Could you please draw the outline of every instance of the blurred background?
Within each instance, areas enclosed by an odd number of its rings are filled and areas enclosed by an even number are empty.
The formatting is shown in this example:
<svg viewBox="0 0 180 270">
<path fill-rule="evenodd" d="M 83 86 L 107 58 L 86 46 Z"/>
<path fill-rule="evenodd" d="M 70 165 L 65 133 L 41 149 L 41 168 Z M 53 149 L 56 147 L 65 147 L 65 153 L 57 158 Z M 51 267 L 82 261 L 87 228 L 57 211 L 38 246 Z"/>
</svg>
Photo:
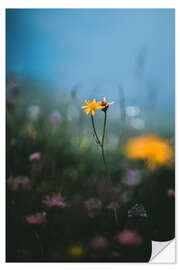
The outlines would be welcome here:
<svg viewBox="0 0 180 270">
<path fill-rule="evenodd" d="M 162 125 L 172 130 L 174 126 L 174 15 L 174 9 L 98 9 L 79 9 L 75 10 L 55 9 L 19 9 L 8 9 L 6 16 L 7 27 L 6 31 L 7 75 L 15 73 L 22 79 L 26 79 L 35 84 L 42 83 L 53 92 L 62 92 L 68 95 L 73 88 L 77 89 L 80 100 L 96 97 L 98 99 L 105 96 L 109 99 L 116 101 L 112 112 L 116 117 L 120 112 L 119 102 L 126 106 L 138 106 L 143 113 L 145 117 L 153 117 L 152 126 Z M 145 126 L 143 119 L 133 125 Z"/>
<path fill-rule="evenodd" d="M 6 153 L 7 199 L 7 261 L 55 261 L 92 260 L 147 261 L 150 257 L 150 245 L 146 243 L 151 239 L 162 241 L 172 239 L 174 235 L 174 135 L 175 41 L 174 31 L 175 9 L 6 9 Z M 107 184 L 107 176 L 98 146 L 93 136 L 90 117 L 85 114 L 81 108 L 85 99 L 101 101 L 105 96 L 108 102 L 114 101 L 107 111 L 107 130 L 105 140 L 105 151 L 112 180 Z M 142 217 L 150 218 L 151 230 L 137 236 L 127 245 L 139 245 L 142 239 L 143 246 L 137 252 L 125 250 L 123 245 L 119 247 L 114 241 L 114 235 L 127 228 L 126 221 L 128 215 L 133 216 L 134 212 Z M 95 116 L 95 121 L 98 134 L 102 135 L 104 113 L 97 109 Z M 139 138 L 133 145 L 131 155 L 125 150 L 128 140 L 135 136 Z M 95 238 L 95 246 L 90 244 L 88 250 L 83 246 L 98 235 L 102 235 L 101 240 Z M 99 240 L 102 245 L 102 253 L 97 252 Z M 117 215 L 120 225 L 113 225 Z M 147 248 L 147 254 L 143 255 L 144 244 Z M 128 210 L 135 205 L 135 211 Z M 112 209 L 117 211 L 115 218 Z M 87 217 L 95 222 L 86 221 Z M 152 206 L 152 195 L 155 199 Z M 120 247 L 121 255 L 117 255 Z M 73 228 L 66 225 L 73 224 Z M 145 144 L 145 149 L 140 147 Z M 139 151 L 141 157 L 139 162 Z"/>
</svg>

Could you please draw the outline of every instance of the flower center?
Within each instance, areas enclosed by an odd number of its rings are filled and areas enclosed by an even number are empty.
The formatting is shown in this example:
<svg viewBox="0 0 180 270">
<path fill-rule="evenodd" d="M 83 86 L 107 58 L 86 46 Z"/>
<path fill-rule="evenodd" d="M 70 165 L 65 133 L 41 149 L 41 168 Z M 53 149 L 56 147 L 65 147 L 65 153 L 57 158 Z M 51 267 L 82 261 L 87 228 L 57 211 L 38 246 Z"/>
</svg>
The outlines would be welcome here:
<svg viewBox="0 0 180 270">
<path fill-rule="evenodd" d="M 90 104 L 90 109 L 92 110 L 96 110 L 96 104 Z"/>
</svg>

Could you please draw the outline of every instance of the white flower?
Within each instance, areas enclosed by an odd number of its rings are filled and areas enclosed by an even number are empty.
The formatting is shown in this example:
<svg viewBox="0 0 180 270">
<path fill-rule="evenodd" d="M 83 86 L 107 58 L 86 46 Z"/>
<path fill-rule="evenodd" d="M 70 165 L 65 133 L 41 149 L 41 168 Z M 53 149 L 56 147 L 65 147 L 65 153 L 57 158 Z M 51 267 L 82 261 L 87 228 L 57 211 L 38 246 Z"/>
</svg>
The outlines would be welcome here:
<svg viewBox="0 0 180 270">
<path fill-rule="evenodd" d="M 126 108 L 126 112 L 127 116 L 131 117 L 135 117 L 139 116 L 140 112 L 140 108 L 136 106 L 129 106 Z"/>
<path fill-rule="evenodd" d="M 28 108 L 29 118 L 32 120 L 36 120 L 38 117 L 40 113 L 40 109 L 38 105 L 33 105 Z"/>
</svg>

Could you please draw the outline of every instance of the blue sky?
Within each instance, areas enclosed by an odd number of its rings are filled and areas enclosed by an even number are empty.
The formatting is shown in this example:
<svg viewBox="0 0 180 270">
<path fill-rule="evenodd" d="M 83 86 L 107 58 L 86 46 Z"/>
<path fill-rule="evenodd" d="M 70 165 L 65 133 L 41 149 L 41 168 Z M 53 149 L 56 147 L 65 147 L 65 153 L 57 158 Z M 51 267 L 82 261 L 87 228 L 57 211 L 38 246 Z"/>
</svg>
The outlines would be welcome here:
<svg viewBox="0 0 180 270">
<path fill-rule="evenodd" d="M 152 88 L 157 93 L 159 106 L 168 109 L 173 103 L 174 93 L 174 9 L 88 9 L 45 9 L 8 9 L 6 15 L 6 45 L 7 59 L 6 63 L 7 73 L 14 72 L 27 76 L 44 81 L 57 87 L 63 86 L 67 91 L 77 84 L 80 86 L 80 94 L 83 96 L 87 95 L 91 96 L 95 93 L 108 96 L 112 99 L 117 99 L 119 84 L 123 88 L 129 103 L 147 102 L 149 89 Z"/>
</svg>

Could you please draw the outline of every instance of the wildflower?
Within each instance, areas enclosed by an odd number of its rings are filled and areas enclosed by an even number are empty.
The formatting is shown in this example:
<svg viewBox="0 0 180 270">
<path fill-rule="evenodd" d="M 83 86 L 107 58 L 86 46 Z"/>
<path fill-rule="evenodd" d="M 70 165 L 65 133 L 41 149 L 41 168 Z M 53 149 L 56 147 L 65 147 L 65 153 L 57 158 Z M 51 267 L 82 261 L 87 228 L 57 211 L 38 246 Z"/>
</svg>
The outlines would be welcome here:
<svg viewBox="0 0 180 270">
<path fill-rule="evenodd" d="M 92 198 L 90 199 L 86 201 L 85 200 L 85 205 L 88 211 L 88 216 L 92 218 L 95 218 L 93 217 L 97 216 L 98 213 L 102 206 L 102 205 L 101 201 L 97 199 Z"/>
<path fill-rule="evenodd" d="M 175 197 L 175 190 L 173 189 L 169 189 L 168 192 L 168 196 L 172 198 Z"/>
<path fill-rule="evenodd" d="M 126 108 L 126 112 L 127 116 L 132 117 L 136 117 L 140 115 L 140 111 L 141 112 L 139 107 L 135 106 L 129 106 Z"/>
<path fill-rule="evenodd" d="M 74 245 L 69 248 L 69 252 L 71 256 L 78 257 L 83 255 L 84 251 L 83 252 L 83 247 L 79 244 L 75 245 Z"/>
<path fill-rule="evenodd" d="M 38 117 L 40 113 L 40 109 L 38 105 L 33 105 L 28 108 L 29 118 L 32 120 L 36 120 Z"/>
<path fill-rule="evenodd" d="M 38 151 L 37 153 L 34 153 L 29 156 L 29 160 L 31 161 L 35 160 L 39 160 L 41 155 Z"/>
<path fill-rule="evenodd" d="M 101 111 L 105 111 L 103 112 L 108 111 L 106 110 L 110 107 L 108 106 L 114 104 L 114 102 L 107 102 L 105 96 L 104 98 L 101 102 L 101 104 L 100 102 L 101 106 L 105 107 L 101 109 L 103 110 Z"/>
<path fill-rule="evenodd" d="M 50 122 L 52 125 L 56 125 L 61 122 L 62 119 L 60 114 L 57 110 L 57 112 L 54 112 L 50 117 Z"/>
<path fill-rule="evenodd" d="M 50 208 L 54 207 L 63 208 L 68 206 L 68 204 L 64 202 L 63 203 L 63 199 L 60 194 L 56 195 L 57 194 L 53 194 L 52 197 L 48 196 L 47 195 L 44 201 L 43 199 L 43 203 Z"/>
<path fill-rule="evenodd" d="M 141 244 L 142 243 L 142 239 L 141 238 L 137 233 L 130 230 L 125 230 L 122 232 L 117 234 L 116 239 L 120 244 L 131 246 L 136 246 Z"/>
<path fill-rule="evenodd" d="M 26 221 L 30 224 L 42 224 L 47 223 L 47 218 L 41 213 L 37 213 L 31 216 L 27 216 L 26 218 Z"/>
<path fill-rule="evenodd" d="M 107 165 L 106 158 L 104 150 L 104 141 L 105 137 L 106 129 L 107 116 L 106 111 L 110 104 L 111 103 L 107 103 L 105 97 L 104 100 L 96 103 L 96 101 L 94 98 L 92 104 L 88 99 L 88 101 L 85 99 L 86 106 L 82 106 L 87 115 L 88 114 L 91 112 L 91 117 L 93 133 L 95 140 L 96 138 L 96 143 L 100 146 L 101 150 L 102 158 L 107 174 L 109 177 L 110 180 L 110 175 L 108 166 Z M 101 109 L 104 110 L 104 123 L 103 128 L 102 139 L 100 139 L 97 133 L 94 120 L 94 116 L 95 112 L 97 109 Z"/>
<path fill-rule="evenodd" d="M 158 166 L 166 165 L 167 166 L 171 164 L 173 159 L 173 151 L 168 141 L 154 134 L 145 134 L 138 137 L 130 139 L 127 143 L 126 146 L 126 154 L 128 158 L 146 160 L 149 169 L 153 170 Z"/>
<path fill-rule="evenodd" d="M 25 176 L 19 176 L 15 178 L 11 177 L 9 177 L 8 181 L 7 179 L 7 184 L 10 186 L 11 190 L 16 191 L 20 188 L 22 188 L 24 190 L 30 190 L 31 188 L 31 182 L 29 178 Z"/>
<path fill-rule="evenodd" d="M 88 102 L 85 98 L 85 103 L 88 105 L 80 107 L 86 110 L 83 110 L 87 113 L 85 114 L 89 114 L 91 111 L 92 116 L 94 116 L 96 109 L 102 109 L 105 107 L 101 105 L 101 102 L 97 102 L 96 104 L 96 99 L 93 99 L 93 100 L 92 104 L 88 99 Z"/>
<path fill-rule="evenodd" d="M 95 249 L 96 250 L 100 250 L 104 249 L 108 247 L 108 241 L 105 237 L 101 236 L 97 236 L 92 239 L 90 244 L 91 248 Z"/>
</svg>

